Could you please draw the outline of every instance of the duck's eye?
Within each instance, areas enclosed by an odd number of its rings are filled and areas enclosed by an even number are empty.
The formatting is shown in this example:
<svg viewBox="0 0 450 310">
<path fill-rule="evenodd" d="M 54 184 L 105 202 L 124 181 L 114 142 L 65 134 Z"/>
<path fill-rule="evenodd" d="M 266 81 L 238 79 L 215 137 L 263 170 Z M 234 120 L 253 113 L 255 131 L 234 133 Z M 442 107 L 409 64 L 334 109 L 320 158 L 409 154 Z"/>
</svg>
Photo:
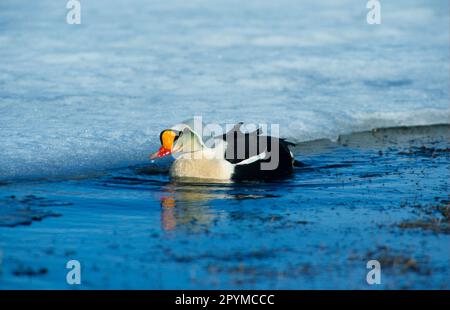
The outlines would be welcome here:
<svg viewBox="0 0 450 310">
<path fill-rule="evenodd" d="M 178 138 L 182 136 L 183 132 L 181 131 L 175 131 L 176 133 L 176 135 L 174 139 L 174 144 L 178 139 Z"/>
</svg>

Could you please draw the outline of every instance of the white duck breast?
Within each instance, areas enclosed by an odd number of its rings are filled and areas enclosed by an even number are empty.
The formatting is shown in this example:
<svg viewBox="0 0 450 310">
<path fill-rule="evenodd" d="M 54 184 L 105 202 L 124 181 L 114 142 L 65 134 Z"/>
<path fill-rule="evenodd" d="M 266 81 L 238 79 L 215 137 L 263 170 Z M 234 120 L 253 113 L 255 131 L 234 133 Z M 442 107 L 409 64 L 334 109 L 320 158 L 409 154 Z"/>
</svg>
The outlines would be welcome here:
<svg viewBox="0 0 450 310">
<path fill-rule="evenodd" d="M 234 165 L 225 160 L 215 159 L 186 159 L 180 158 L 175 161 L 170 169 L 170 173 L 172 177 L 184 178 L 195 178 L 217 180 L 231 180 L 234 172 Z"/>
<path fill-rule="evenodd" d="M 183 141 L 179 142 L 184 144 L 183 150 L 178 157 L 175 153 L 176 158 L 177 157 L 170 170 L 171 176 L 185 178 L 195 178 L 221 180 L 230 180 L 234 170 L 234 166 L 223 158 L 223 149 L 219 145 L 215 148 L 209 148 L 199 141 L 196 141 L 198 138 L 192 135 L 187 138 L 180 137 Z M 186 141 L 188 141 L 188 146 L 186 146 Z M 186 130 L 184 130 L 184 135 L 186 134 Z"/>
</svg>

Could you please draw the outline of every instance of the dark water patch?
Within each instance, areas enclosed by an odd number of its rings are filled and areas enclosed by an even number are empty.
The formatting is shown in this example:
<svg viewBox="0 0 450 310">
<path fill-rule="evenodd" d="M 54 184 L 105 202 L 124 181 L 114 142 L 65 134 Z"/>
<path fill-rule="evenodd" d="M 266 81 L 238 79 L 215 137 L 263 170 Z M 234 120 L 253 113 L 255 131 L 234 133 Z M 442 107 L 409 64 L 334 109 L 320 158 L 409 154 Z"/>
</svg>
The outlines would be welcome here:
<svg viewBox="0 0 450 310">
<path fill-rule="evenodd" d="M 14 196 L 10 196 L 9 198 L 17 200 L 18 203 L 30 206 L 43 207 L 56 207 L 69 206 L 74 204 L 70 202 L 57 201 L 52 199 L 51 199 L 34 195 L 27 195 L 22 198 L 17 198 Z"/>
<path fill-rule="evenodd" d="M 385 173 L 368 172 L 367 172 L 360 174 L 359 177 L 364 179 L 367 178 L 374 178 L 381 177 L 385 175 Z"/>
<path fill-rule="evenodd" d="M 60 214 L 48 211 L 42 211 L 30 209 L 21 209 L 17 210 L 4 210 L 0 211 L 0 226 L 5 227 L 15 227 L 21 225 L 31 225 L 33 221 L 40 221 L 48 217 L 58 217 L 62 215 Z"/>
<path fill-rule="evenodd" d="M 340 163 L 330 164 L 326 165 L 317 167 L 316 170 L 325 169 L 330 169 L 345 168 L 350 167 L 354 164 L 350 163 L 347 163 L 344 162 Z"/>
<path fill-rule="evenodd" d="M 273 198 L 277 198 L 281 197 L 281 195 L 269 194 L 250 194 L 236 193 L 231 195 L 237 200 L 252 199 L 258 199 Z"/>
<path fill-rule="evenodd" d="M 164 175 L 169 173 L 170 167 L 168 166 L 162 166 L 153 165 L 149 166 L 141 167 L 135 169 L 136 174 L 141 175 L 159 175 L 163 174 Z"/>
<path fill-rule="evenodd" d="M 48 269 L 44 267 L 39 268 L 35 268 L 28 266 L 18 265 L 12 272 L 13 275 L 19 277 L 29 277 L 42 276 L 47 274 L 48 273 Z"/>
<path fill-rule="evenodd" d="M 19 208 L 21 209 L 6 207 L 2 207 L 0 213 L 0 226 L 7 227 L 15 227 L 21 225 L 31 225 L 33 221 L 40 221 L 48 217 L 58 217 L 62 215 L 60 214 L 49 211 L 44 211 L 28 208 Z"/>
<path fill-rule="evenodd" d="M 407 86 L 412 85 L 413 81 L 409 79 L 403 79 L 383 80 L 378 79 L 376 80 L 367 80 L 362 82 L 367 86 L 374 88 L 390 88 Z"/>
<path fill-rule="evenodd" d="M 131 185 L 150 184 L 156 184 L 154 183 L 160 184 L 161 182 L 151 179 L 146 179 L 134 177 L 113 177 L 108 180 L 109 182 L 109 184 L 124 184 Z"/>
<path fill-rule="evenodd" d="M 351 161 L 352 162 L 346 161 L 344 159 L 344 161 L 337 163 L 322 164 L 321 162 L 313 162 L 303 165 L 305 166 L 295 167 L 294 169 L 294 173 L 298 173 L 302 174 L 311 172 L 324 173 L 323 169 L 324 170 L 331 170 L 336 169 L 347 168 L 351 167 L 357 163 L 355 160 L 355 162 Z"/>
<path fill-rule="evenodd" d="M 220 253 L 205 252 L 199 255 L 194 255 L 186 253 L 182 254 L 174 253 L 171 249 L 167 249 L 165 252 L 168 259 L 178 262 L 183 263 L 197 262 L 202 260 L 211 261 L 211 260 L 223 262 L 256 261 L 270 259 L 274 258 L 277 256 L 291 250 L 284 248 L 273 249 L 265 248 L 259 249 L 250 249 L 246 251 L 231 251 Z"/>
<path fill-rule="evenodd" d="M 69 203 L 61 202 L 31 195 L 28 195 L 22 198 L 18 198 L 13 195 L 4 198 L 0 200 L 0 226 L 7 227 L 13 227 L 21 225 L 31 225 L 33 221 L 40 221 L 48 217 L 58 217 L 62 215 L 52 211 L 46 210 L 42 210 L 42 207 L 55 207 L 72 205 Z"/>
<path fill-rule="evenodd" d="M 148 190 L 151 186 L 164 186 L 169 182 L 161 180 L 150 178 L 145 178 L 137 176 L 109 176 L 104 178 L 100 179 L 94 181 L 94 184 L 103 188 L 132 189 Z"/>
<path fill-rule="evenodd" d="M 294 168 L 294 173 L 305 173 L 316 172 L 317 170 L 316 168 L 312 167 L 305 167 L 297 168 L 298 167 Z"/>
<path fill-rule="evenodd" d="M 286 229 L 290 228 L 301 227 L 308 224 L 311 224 L 311 221 L 300 218 L 298 214 L 289 212 L 281 213 L 280 212 L 276 213 L 265 213 L 254 211 L 243 211 L 237 210 L 235 211 L 230 211 L 228 214 L 228 218 L 235 224 L 241 227 L 245 226 L 254 227 L 263 227 L 267 230 L 274 229 Z"/>
</svg>

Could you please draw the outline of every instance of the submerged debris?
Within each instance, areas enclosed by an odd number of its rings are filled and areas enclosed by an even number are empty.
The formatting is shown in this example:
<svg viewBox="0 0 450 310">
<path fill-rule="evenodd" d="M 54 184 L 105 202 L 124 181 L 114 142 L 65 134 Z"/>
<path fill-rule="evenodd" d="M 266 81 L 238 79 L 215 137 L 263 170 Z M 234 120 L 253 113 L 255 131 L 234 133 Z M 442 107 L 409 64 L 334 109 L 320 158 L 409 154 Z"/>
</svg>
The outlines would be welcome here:
<svg viewBox="0 0 450 310">
<path fill-rule="evenodd" d="M 417 220 L 410 220 L 402 222 L 396 226 L 400 228 L 405 229 L 419 229 L 431 231 L 437 233 L 450 234 L 450 205 L 449 201 L 445 200 L 441 200 L 442 204 L 436 205 L 423 206 L 419 205 L 415 205 L 414 208 L 418 211 L 421 218 Z"/>
<path fill-rule="evenodd" d="M 367 260 L 374 259 L 378 260 L 383 269 L 387 269 L 397 273 L 405 273 L 412 272 L 424 275 L 429 275 L 432 271 L 428 268 L 425 260 L 420 260 L 405 253 L 397 251 L 386 246 L 379 246 L 376 250 L 372 251 L 368 251 L 366 255 L 365 254 Z"/>
<path fill-rule="evenodd" d="M 422 146 L 420 147 L 412 147 L 407 151 L 402 151 L 398 152 L 398 155 L 416 156 L 429 157 L 437 157 L 439 154 L 444 153 L 450 153 L 450 148 L 438 148 Z"/>
</svg>

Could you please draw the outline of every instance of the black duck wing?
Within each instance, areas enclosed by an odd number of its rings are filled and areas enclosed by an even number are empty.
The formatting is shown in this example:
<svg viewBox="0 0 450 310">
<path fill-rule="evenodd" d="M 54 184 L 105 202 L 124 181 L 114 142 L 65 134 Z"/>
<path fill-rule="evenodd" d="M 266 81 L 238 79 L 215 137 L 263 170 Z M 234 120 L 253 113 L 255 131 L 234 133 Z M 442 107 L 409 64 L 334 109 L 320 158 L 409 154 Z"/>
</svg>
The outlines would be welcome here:
<svg viewBox="0 0 450 310">
<path fill-rule="evenodd" d="M 291 173 L 293 166 L 293 156 L 288 147 L 295 144 L 279 138 L 261 134 L 261 128 L 249 133 L 245 133 L 241 131 L 242 122 L 235 125 L 232 129 L 221 137 L 226 143 L 225 159 L 235 165 L 235 178 L 242 179 L 263 179 L 280 177 Z"/>
</svg>

